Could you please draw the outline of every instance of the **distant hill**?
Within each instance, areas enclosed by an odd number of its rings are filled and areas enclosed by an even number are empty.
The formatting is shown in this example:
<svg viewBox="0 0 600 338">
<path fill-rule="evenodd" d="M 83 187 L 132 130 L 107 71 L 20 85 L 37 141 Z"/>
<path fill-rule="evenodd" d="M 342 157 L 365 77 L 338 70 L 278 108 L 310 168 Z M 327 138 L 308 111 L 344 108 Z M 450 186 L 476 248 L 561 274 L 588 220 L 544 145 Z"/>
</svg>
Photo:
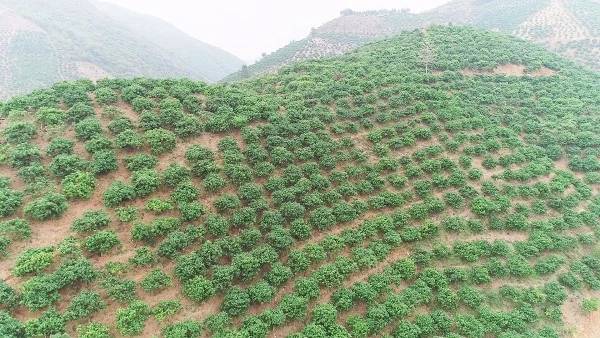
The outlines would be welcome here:
<svg viewBox="0 0 600 338">
<path fill-rule="evenodd" d="M 243 62 L 232 54 L 192 38 L 171 25 L 156 18 L 135 13 L 113 5 L 85 0 L 54 0 L 50 2 L 39 0 L 0 0 L 0 99 L 17 94 L 48 86 L 57 81 L 82 78 L 125 77 L 145 76 L 156 77 L 186 77 L 198 80 L 216 81 L 240 68 Z"/>
<path fill-rule="evenodd" d="M 415 14 L 405 10 L 389 10 L 361 12 L 343 11 L 339 17 L 313 30 L 309 36 L 299 41 L 295 41 L 263 58 L 256 63 L 226 78 L 229 81 L 276 70 L 283 66 L 302 60 L 339 55 L 371 41 L 388 37 L 404 30 L 410 30 L 436 24 L 449 24 L 470 25 L 511 34 L 537 43 L 572 60 L 596 70 L 600 70 L 600 2 L 591 0 L 456 0 L 425 13 Z"/>
</svg>

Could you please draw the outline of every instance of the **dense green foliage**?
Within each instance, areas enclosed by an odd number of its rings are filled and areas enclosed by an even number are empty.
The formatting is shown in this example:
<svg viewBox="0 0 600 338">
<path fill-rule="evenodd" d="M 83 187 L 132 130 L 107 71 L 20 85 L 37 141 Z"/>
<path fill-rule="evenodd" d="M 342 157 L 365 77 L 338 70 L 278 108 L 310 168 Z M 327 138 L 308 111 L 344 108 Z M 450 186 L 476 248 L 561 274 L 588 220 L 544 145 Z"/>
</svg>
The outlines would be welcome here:
<svg viewBox="0 0 600 338">
<path fill-rule="evenodd" d="M 36 127 L 21 138 L 6 132 L 0 186 L 6 207 L 0 223 L 3 257 L 10 278 L 0 285 L 0 320 L 2 333 L 46 336 L 64 333 L 92 337 L 143 335 L 173 337 L 225 336 L 260 337 L 290 333 L 294 337 L 358 337 L 391 335 L 395 337 L 558 337 L 570 332 L 566 319 L 594 309 L 595 292 L 600 288 L 600 258 L 598 251 L 600 192 L 600 76 L 512 37 L 472 29 L 435 27 L 374 44 L 341 58 L 300 64 L 273 75 L 234 85 L 211 86 L 187 80 L 114 80 L 66 83 L 3 103 L 0 109 L 8 128 L 21 122 Z M 59 128 L 61 138 L 47 128 L 51 119 L 39 109 L 54 108 L 67 114 Z M 117 166 L 101 172 L 92 164 L 100 153 L 111 152 Z M 129 129 L 143 140 L 134 146 L 120 147 L 115 139 Z M 508 64 L 522 65 L 525 74 L 493 74 L 493 68 Z M 435 56 L 425 71 L 420 50 L 425 43 L 435 46 Z M 85 109 L 99 105 L 92 92 L 117 102 L 113 108 Z M 577 313 L 564 314 L 571 299 L 581 294 L 591 301 L 577 302 Z M 177 123 L 185 117 L 194 117 L 201 127 L 190 131 Z M 532 76 L 531 72 L 543 66 L 553 71 L 546 76 Z"/>
</svg>

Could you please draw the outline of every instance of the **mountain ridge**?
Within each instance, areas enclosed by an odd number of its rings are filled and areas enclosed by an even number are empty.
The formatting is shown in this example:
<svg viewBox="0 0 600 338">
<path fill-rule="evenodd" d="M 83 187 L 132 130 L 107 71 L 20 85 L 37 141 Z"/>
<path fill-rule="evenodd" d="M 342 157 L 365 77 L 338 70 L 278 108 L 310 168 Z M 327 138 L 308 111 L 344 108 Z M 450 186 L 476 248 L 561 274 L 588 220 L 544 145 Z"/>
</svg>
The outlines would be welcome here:
<svg viewBox="0 0 600 338">
<path fill-rule="evenodd" d="M 90 1 L 57 0 L 50 5 L 40 0 L 32 0 L 24 2 L 13 0 L 1 0 L 0 4 L 4 9 L 0 44 L 4 79 L 0 84 L 0 90 L 5 96 L 49 85 L 60 80 L 94 77 L 119 76 L 189 77 L 214 82 L 242 65 L 241 60 L 222 50 L 195 40 L 164 21 L 128 11 L 113 5 L 98 5 Z M 161 32 L 155 38 L 151 34 L 152 30 Z M 134 29 L 139 25 L 144 25 L 145 29 Z"/>
<path fill-rule="evenodd" d="M 304 59 L 334 56 L 342 54 L 370 41 L 386 38 L 405 30 L 417 29 L 431 25 L 448 24 L 469 25 L 487 29 L 503 31 L 537 43 L 551 50 L 596 70 L 600 69 L 600 31 L 592 17 L 600 15 L 600 4 L 587 0 L 537 0 L 523 1 L 511 0 L 505 1 L 455 0 L 422 13 L 415 14 L 405 10 L 387 10 L 356 12 L 350 10 L 344 11 L 341 16 L 311 31 L 307 38 L 293 42 L 266 56 L 262 59 L 225 79 L 229 81 L 239 79 L 261 73 L 275 71 L 281 67 Z"/>
</svg>

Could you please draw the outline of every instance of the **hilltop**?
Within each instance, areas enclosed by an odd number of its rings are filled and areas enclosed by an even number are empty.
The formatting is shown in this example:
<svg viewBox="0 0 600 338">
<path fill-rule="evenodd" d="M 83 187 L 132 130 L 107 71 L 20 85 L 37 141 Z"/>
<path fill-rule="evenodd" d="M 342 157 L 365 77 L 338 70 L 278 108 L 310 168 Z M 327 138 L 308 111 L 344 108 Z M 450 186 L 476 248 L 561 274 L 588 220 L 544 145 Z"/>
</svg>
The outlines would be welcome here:
<svg viewBox="0 0 600 338">
<path fill-rule="evenodd" d="M 182 77 L 213 82 L 240 68 L 243 63 L 240 59 L 218 48 L 194 39 L 167 23 L 154 17 L 138 14 L 110 4 L 85 0 L 58 0 L 50 2 L 39 0 L 0 0 L 0 97 L 5 99 L 13 95 L 49 86 L 59 81 L 83 78 L 94 79 L 109 77 L 128 77 L 143 76 L 161 78 L 173 78 Z"/>
<path fill-rule="evenodd" d="M 303 60 L 340 55 L 372 41 L 392 36 L 402 31 L 442 24 L 467 25 L 503 32 L 531 41 L 595 70 L 600 70 L 600 26 L 598 18 L 600 14 L 600 2 L 589 0 L 454 0 L 442 6 L 420 14 L 415 14 L 405 10 L 388 10 L 361 12 L 342 11 L 341 16 L 313 30 L 309 36 L 299 41 L 295 41 L 270 54 L 239 72 L 230 75 L 226 80 L 234 80 L 276 70 L 283 66 Z"/>
<path fill-rule="evenodd" d="M 0 103 L 0 337 L 46 336 L 65 333 L 77 337 L 154 336 L 170 337 L 383 337 L 594 337 L 598 330 L 600 275 L 600 75 L 525 41 L 507 35 L 461 27 L 435 27 L 403 33 L 391 39 L 371 43 L 341 57 L 301 62 L 273 74 L 234 84 L 211 85 L 192 80 L 122 79 L 66 82 Z"/>
</svg>

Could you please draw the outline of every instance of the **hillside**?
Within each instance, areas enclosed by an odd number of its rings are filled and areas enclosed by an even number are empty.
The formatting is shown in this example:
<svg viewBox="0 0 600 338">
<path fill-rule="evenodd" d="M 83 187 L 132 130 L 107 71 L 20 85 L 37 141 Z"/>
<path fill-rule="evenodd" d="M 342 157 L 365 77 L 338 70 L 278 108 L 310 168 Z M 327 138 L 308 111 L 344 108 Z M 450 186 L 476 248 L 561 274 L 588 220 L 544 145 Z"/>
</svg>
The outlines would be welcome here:
<svg viewBox="0 0 600 338">
<path fill-rule="evenodd" d="M 225 80 L 235 80 L 267 72 L 272 72 L 283 66 L 303 60 L 340 55 L 366 43 L 395 35 L 402 31 L 442 24 L 469 25 L 508 33 L 534 42 L 590 68 L 600 71 L 600 3 L 592 0 L 455 0 L 425 13 L 415 14 L 401 10 L 360 12 L 344 11 L 341 16 L 313 30 L 307 38 L 292 43 L 270 54 L 244 70 L 228 76 Z"/>
<path fill-rule="evenodd" d="M 39 0 L 0 0 L 0 98 L 6 98 L 16 94 L 50 86 L 57 81 L 82 78 L 127 77 L 145 76 L 160 78 L 184 77 L 213 82 L 240 68 L 243 63 L 240 59 L 218 48 L 194 39 L 167 23 L 155 18 L 130 12 L 117 6 L 85 0 L 59 0 L 50 2 Z"/>
<path fill-rule="evenodd" d="M 595 337 L 599 328 L 600 250 L 600 75 L 515 37 L 463 27 L 433 27 L 373 43 L 341 57 L 303 62 L 271 75 L 231 85 L 211 85 L 187 80 L 115 79 L 61 83 L 0 104 L 0 194 L 0 337 L 48 336 L 65 332 L 72 337 L 150 336 L 177 337 L 384 337 Z"/>
</svg>

